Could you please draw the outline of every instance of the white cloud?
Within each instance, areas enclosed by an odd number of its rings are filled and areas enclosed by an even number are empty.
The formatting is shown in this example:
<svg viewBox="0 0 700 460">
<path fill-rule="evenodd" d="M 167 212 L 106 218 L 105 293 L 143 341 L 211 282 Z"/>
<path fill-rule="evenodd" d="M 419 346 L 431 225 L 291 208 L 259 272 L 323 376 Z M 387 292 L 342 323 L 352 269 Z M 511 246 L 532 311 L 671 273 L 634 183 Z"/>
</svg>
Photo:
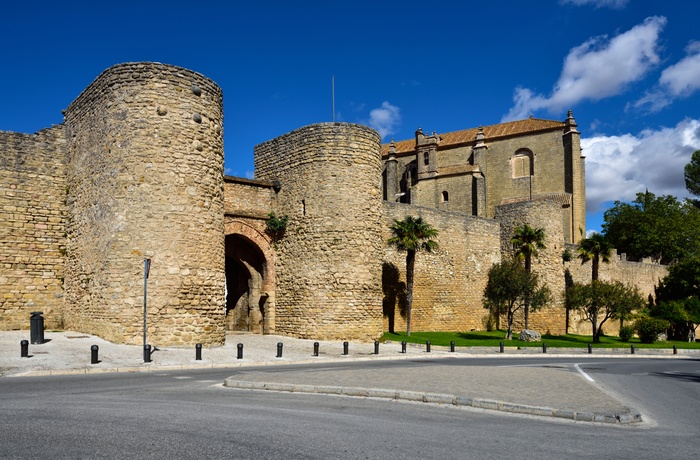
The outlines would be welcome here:
<svg viewBox="0 0 700 460">
<path fill-rule="evenodd" d="M 570 4 L 576 6 L 585 6 L 590 5 L 596 8 L 601 8 L 605 7 L 613 9 L 622 9 L 627 6 L 628 0 L 561 0 L 560 3 L 563 4 Z"/>
<path fill-rule="evenodd" d="M 659 35 L 666 22 L 666 18 L 656 16 L 648 18 L 641 24 L 608 40 L 607 36 L 593 37 L 571 50 L 565 59 L 561 74 L 549 97 L 534 93 L 529 89 L 521 87 L 516 88 L 513 98 L 515 104 L 501 121 L 525 118 L 537 110 L 543 109 L 552 112 L 560 112 L 583 100 L 598 100 L 619 94 L 624 91 L 629 83 L 640 80 L 659 63 L 658 46 Z"/>
<path fill-rule="evenodd" d="M 675 64 L 663 70 L 657 86 L 645 92 L 644 96 L 633 103 L 628 104 L 627 108 L 644 109 L 649 112 L 656 112 L 671 104 L 674 99 L 688 96 L 700 89 L 700 42 L 692 40 L 686 48 L 686 52 L 687 56 Z"/>
<path fill-rule="evenodd" d="M 672 128 L 662 128 L 658 130 L 645 130 L 636 135 L 628 134 L 617 136 L 599 136 L 581 139 L 581 143 L 586 160 L 586 180 L 587 212 L 592 213 L 600 212 L 602 202 L 617 200 L 624 201 L 632 201 L 638 192 L 643 192 L 647 189 L 657 195 L 673 195 L 680 198 L 688 197 L 684 179 L 684 169 L 694 151 L 700 149 L 700 119 L 685 119 Z"/>
<path fill-rule="evenodd" d="M 368 123 L 370 126 L 378 131 L 382 139 L 396 132 L 401 119 L 400 114 L 400 109 L 386 101 L 384 101 L 380 108 L 376 108 L 370 111 L 370 119 Z"/>
</svg>

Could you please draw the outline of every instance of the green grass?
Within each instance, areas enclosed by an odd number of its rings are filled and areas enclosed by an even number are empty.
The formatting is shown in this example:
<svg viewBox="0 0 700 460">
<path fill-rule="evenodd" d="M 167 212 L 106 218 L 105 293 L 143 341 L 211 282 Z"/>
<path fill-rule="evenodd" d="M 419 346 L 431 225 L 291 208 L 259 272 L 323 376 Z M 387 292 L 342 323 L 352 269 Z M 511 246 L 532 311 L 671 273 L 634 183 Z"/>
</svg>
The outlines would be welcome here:
<svg viewBox="0 0 700 460">
<path fill-rule="evenodd" d="M 586 348 L 592 341 L 592 336 L 568 334 L 563 336 L 559 336 L 546 334 L 542 336 L 542 342 L 528 342 L 520 341 L 517 337 L 517 332 L 514 331 L 514 338 L 509 341 L 504 339 L 506 331 L 498 330 L 499 331 L 453 332 L 413 332 L 409 338 L 404 332 L 394 333 L 384 333 L 382 339 L 386 341 L 403 341 L 422 344 L 429 340 L 434 346 L 449 346 L 451 341 L 455 342 L 455 347 L 499 347 L 502 340 L 507 347 L 541 347 L 543 341 L 548 347 L 577 348 Z M 592 345 L 598 348 L 628 348 L 633 345 L 637 348 L 647 348 L 670 349 L 675 345 L 679 349 L 700 349 L 700 342 L 671 341 L 649 344 L 641 343 L 638 338 L 634 338 L 627 342 L 623 342 L 617 336 L 602 336 L 600 342 Z"/>
</svg>

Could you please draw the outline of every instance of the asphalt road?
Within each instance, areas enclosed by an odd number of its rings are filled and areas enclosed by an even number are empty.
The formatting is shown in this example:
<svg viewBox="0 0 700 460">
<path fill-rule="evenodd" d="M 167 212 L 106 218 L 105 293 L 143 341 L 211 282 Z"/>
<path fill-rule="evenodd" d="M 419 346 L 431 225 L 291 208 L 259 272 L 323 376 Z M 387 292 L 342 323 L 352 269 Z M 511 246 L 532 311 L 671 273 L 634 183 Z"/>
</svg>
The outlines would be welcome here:
<svg viewBox="0 0 700 460">
<path fill-rule="evenodd" d="M 191 370 L 146 373 L 0 378 L 0 458 L 88 458 L 92 459 L 157 458 L 179 459 L 198 458 L 341 458 L 376 459 L 435 458 L 565 458 L 687 458 L 697 455 L 700 420 L 700 361 L 691 359 L 675 360 L 601 360 L 581 362 L 578 367 L 605 389 L 644 412 L 645 424 L 618 426 L 521 416 L 436 405 L 334 396 L 292 394 L 232 389 L 220 385 L 232 371 L 223 369 Z M 574 364 L 570 359 L 520 359 L 512 360 L 448 360 L 462 365 L 539 366 Z M 340 366 L 381 366 L 387 363 L 359 362 Z M 284 368 L 275 367 L 271 372 L 285 372 Z"/>
</svg>

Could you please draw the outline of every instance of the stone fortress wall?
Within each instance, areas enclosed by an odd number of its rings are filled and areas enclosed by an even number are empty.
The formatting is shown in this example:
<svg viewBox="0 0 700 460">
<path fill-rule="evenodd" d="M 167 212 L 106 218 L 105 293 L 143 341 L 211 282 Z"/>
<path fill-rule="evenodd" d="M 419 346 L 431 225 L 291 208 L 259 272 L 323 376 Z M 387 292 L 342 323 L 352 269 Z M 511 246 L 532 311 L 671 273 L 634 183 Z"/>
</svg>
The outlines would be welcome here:
<svg viewBox="0 0 700 460">
<path fill-rule="evenodd" d="M 43 311 L 48 328 L 64 328 L 95 334 L 115 342 L 140 343 L 143 324 L 143 259 L 153 260 L 148 285 L 148 341 L 161 345 L 222 344 L 226 328 L 321 339 L 368 340 L 378 338 L 384 330 L 405 329 L 405 256 L 386 245 L 392 221 L 410 214 L 421 216 L 440 231 L 438 251 L 417 256 L 413 317 L 413 330 L 455 331 L 484 329 L 487 312 L 480 302 L 490 266 L 508 255 L 512 229 L 524 222 L 547 230 L 547 248 L 533 264 L 557 297 L 553 306 L 531 316 L 532 327 L 543 332 L 564 333 L 565 315 L 563 305 L 564 270 L 568 268 L 575 280 L 585 282 L 590 278 L 590 264 L 562 263 L 561 255 L 570 229 L 565 227 L 567 208 L 554 198 L 497 205 L 492 219 L 482 202 L 468 210 L 402 204 L 382 195 L 382 148 L 378 133 L 367 127 L 344 123 L 324 123 L 307 126 L 255 147 L 256 180 L 223 176 L 222 95 L 218 86 L 198 73 L 172 66 L 152 63 L 128 63 L 108 68 L 66 109 L 64 123 L 32 135 L 0 132 L 0 329 L 25 329 L 31 311 Z M 601 277 L 633 283 L 648 295 L 667 268 L 615 259 L 609 264 L 601 264 Z M 285 235 L 276 241 L 265 229 L 269 212 L 290 217 Z M 484 190 L 482 177 L 476 174 L 474 182 Z M 571 330 L 589 331 L 574 321 Z"/>
<path fill-rule="evenodd" d="M 0 131 L 0 329 L 18 329 L 28 327 L 29 312 L 40 311 L 46 313 L 46 326 L 50 328 L 62 327 L 64 300 L 63 282 L 66 245 L 65 213 L 66 191 L 64 126 L 55 126 L 33 134 L 23 134 Z"/>
</svg>

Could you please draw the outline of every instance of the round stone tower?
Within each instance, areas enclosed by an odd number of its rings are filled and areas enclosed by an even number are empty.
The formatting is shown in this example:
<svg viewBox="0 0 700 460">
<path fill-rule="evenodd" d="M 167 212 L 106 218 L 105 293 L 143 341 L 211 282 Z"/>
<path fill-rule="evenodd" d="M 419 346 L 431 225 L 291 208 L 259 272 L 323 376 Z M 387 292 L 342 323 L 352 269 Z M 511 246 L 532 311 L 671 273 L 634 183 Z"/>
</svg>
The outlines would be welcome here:
<svg viewBox="0 0 700 460">
<path fill-rule="evenodd" d="M 287 232 L 277 244 L 278 254 L 276 265 L 277 291 L 275 324 L 276 332 L 303 338 L 372 340 L 382 334 L 382 300 L 381 277 L 382 265 L 381 206 L 381 172 L 380 137 L 376 131 L 365 126 L 342 123 L 325 123 L 307 126 L 255 147 L 255 163 L 256 179 L 279 181 L 281 186 L 278 196 L 278 214 L 288 216 Z"/>
<path fill-rule="evenodd" d="M 144 259 L 151 259 L 147 301 L 147 342 L 156 345 L 222 344 L 224 340 L 224 249 L 222 92 L 216 84 L 198 73 L 177 67 L 155 63 L 128 63 L 115 66 L 103 72 L 64 112 L 68 140 L 66 201 L 68 218 L 65 279 L 66 307 L 64 322 L 66 328 L 93 333 L 112 341 L 139 344 L 143 337 Z"/>
</svg>

